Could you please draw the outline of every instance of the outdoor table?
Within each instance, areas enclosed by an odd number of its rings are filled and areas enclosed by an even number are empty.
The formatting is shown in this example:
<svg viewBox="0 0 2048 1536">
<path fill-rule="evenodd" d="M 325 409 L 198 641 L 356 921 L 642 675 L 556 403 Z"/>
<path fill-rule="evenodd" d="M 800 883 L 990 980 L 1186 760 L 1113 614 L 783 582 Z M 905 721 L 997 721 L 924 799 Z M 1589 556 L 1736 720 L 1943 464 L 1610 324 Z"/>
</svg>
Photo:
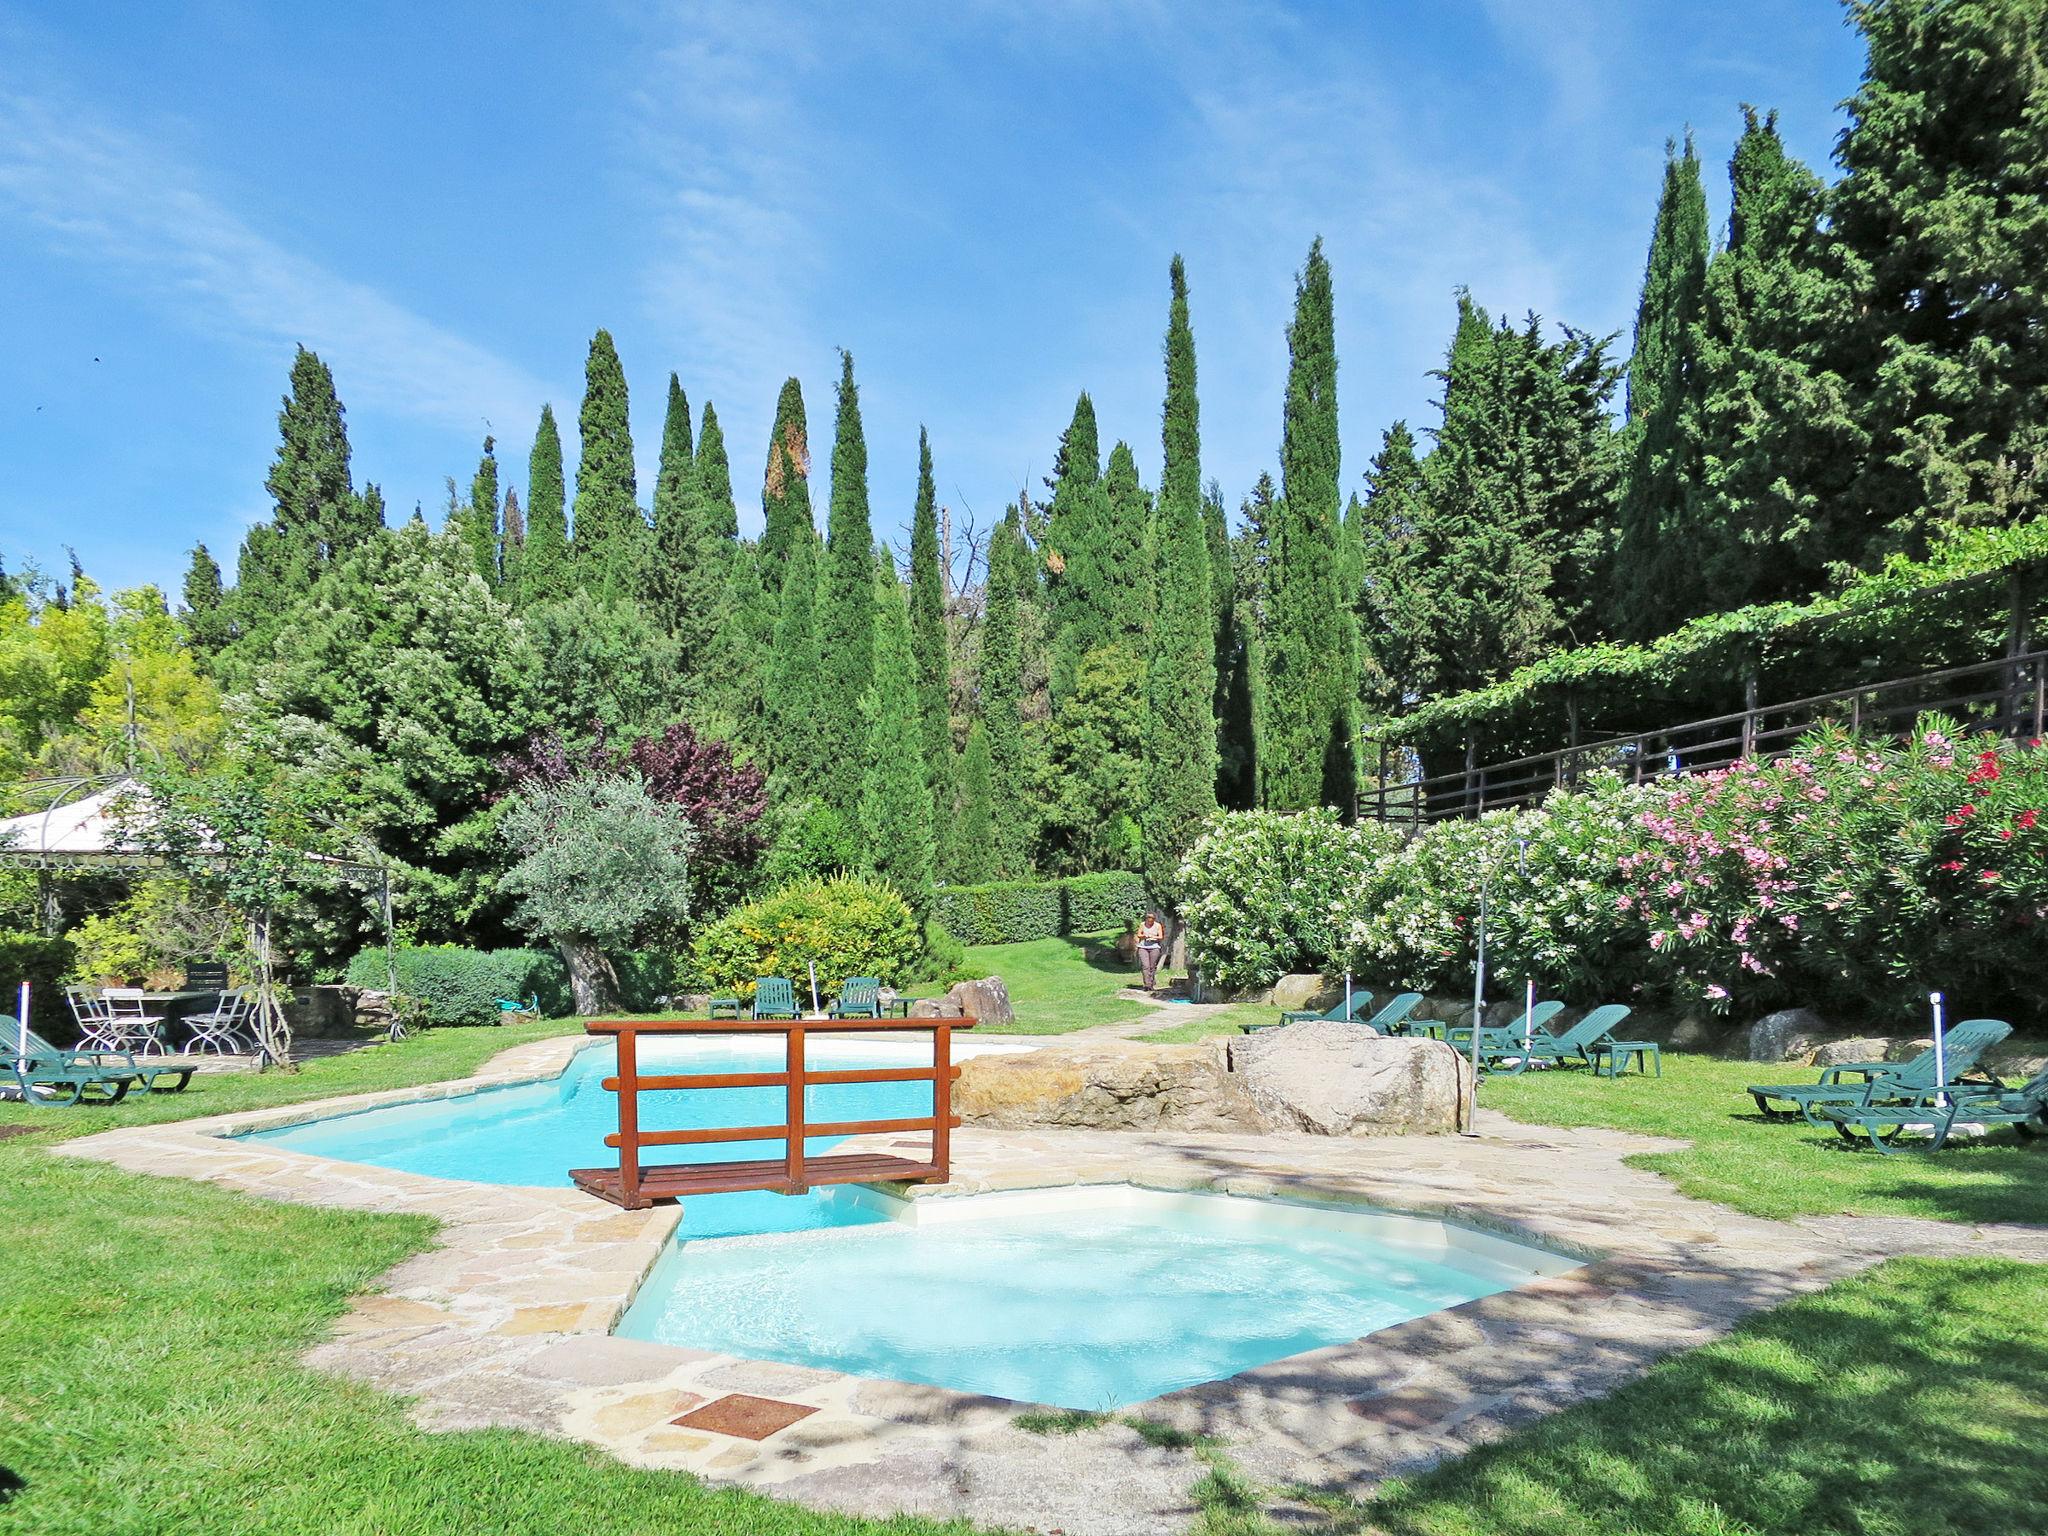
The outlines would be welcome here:
<svg viewBox="0 0 2048 1536">
<path fill-rule="evenodd" d="M 167 991 L 147 990 L 142 993 L 143 1002 L 159 1013 L 165 1026 L 181 1021 L 184 1015 L 200 1010 L 198 1004 L 220 997 L 220 989 L 185 989 Z"/>
</svg>

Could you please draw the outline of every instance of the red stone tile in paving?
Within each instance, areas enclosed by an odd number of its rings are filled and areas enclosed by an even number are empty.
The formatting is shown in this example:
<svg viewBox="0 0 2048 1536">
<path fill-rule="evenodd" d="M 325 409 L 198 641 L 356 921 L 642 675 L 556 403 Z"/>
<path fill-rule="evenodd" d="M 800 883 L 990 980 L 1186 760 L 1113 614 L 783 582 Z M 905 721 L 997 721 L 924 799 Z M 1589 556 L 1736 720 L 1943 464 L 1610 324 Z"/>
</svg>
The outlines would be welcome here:
<svg viewBox="0 0 2048 1536">
<path fill-rule="evenodd" d="M 813 1407 L 743 1394 L 729 1394 L 673 1419 L 675 1426 L 707 1431 L 760 1442 L 817 1411 Z"/>
</svg>

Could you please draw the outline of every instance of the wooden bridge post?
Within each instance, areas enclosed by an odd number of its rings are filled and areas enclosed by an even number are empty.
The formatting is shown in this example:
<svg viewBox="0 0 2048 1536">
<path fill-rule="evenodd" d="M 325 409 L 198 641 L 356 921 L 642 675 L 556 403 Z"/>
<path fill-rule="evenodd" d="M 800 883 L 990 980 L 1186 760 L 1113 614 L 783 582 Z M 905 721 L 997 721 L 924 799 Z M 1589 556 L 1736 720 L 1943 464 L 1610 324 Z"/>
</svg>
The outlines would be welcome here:
<svg viewBox="0 0 2048 1536">
<path fill-rule="evenodd" d="M 618 1108 L 621 1204 L 627 1209 L 641 1208 L 645 1204 L 640 1195 L 641 1178 L 638 1106 L 637 1034 L 629 1027 L 621 1030 L 617 1038 Z"/>
<path fill-rule="evenodd" d="M 935 1021 L 933 1058 L 934 1062 L 933 1100 L 932 1161 L 938 1170 L 942 1182 L 949 1177 L 951 1100 L 950 1022 L 942 1019 Z"/>
<path fill-rule="evenodd" d="M 805 1170 L 805 1032 L 800 1023 L 794 1023 L 786 1032 L 786 1176 L 789 1194 L 800 1194 L 809 1190 Z"/>
</svg>

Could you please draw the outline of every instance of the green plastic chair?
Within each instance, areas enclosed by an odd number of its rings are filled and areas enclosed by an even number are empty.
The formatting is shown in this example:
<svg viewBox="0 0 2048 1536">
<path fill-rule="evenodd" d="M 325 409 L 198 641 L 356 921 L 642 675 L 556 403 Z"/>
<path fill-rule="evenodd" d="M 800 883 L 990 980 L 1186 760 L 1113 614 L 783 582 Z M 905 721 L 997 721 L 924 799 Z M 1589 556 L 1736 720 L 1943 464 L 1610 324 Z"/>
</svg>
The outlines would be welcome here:
<svg viewBox="0 0 2048 1536">
<path fill-rule="evenodd" d="M 1360 1022 L 1382 1036 L 1393 1036 L 1409 1033 L 1410 1027 L 1407 1022 L 1409 1016 L 1424 999 L 1424 994 L 1417 992 L 1399 993 L 1369 1018 Z"/>
<path fill-rule="evenodd" d="M 56 1047 L 32 1031 L 27 1034 L 27 1056 L 20 1053 L 21 1028 L 17 1017 L 0 1015 L 0 1028 L 6 1031 L 0 1050 L 9 1063 L 23 1103 L 32 1107 L 69 1107 L 88 1102 L 118 1103 L 139 1083 L 143 1093 L 179 1091 L 186 1087 L 195 1070 L 192 1066 L 149 1067 L 139 1064 L 132 1053 L 99 1049 L 82 1051 Z M 166 1087 L 161 1084 L 172 1077 L 177 1080 Z"/>
<path fill-rule="evenodd" d="M 1896 1091 L 1879 1078 L 1865 1084 L 1866 1102 L 1855 1104 L 1825 1104 L 1814 1106 L 1814 1116 L 1831 1124 L 1843 1140 L 1888 1154 L 1911 1148 L 1940 1151 L 1957 1125 L 2011 1125 L 2024 1139 L 2048 1135 L 2048 1069 L 2044 1069 L 2015 1089 L 1998 1089 L 1979 1084 L 1951 1084 L 1944 1088 L 1916 1094 L 1908 1101 L 1880 1102 L 1886 1093 Z M 1900 1145 L 1901 1132 L 1925 1129 L 1928 1139 Z"/>
<path fill-rule="evenodd" d="M 1258 1028 L 1277 1027 L 1304 1021 L 1359 1022 L 1362 1014 L 1372 1006 L 1374 994 L 1364 989 L 1358 989 L 1326 1010 L 1298 1009 L 1283 1011 L 1275 1024 L 1261 1023 L 1242 1027 L 1248 1033 Z"/>
<path fill-rule="evenodd" d="M 1601 1052 L 1623 1043 L 1614 1040 L 1611 1029 L 1633 1011 L 1626 1005 L 1610 1004 L 1597 1007 L 1568 1029 L 1556 1034 L 1545 1032 L 1535 1034 L 1525 1046 L 1517 1029 L 1511 1043 L 1504 1048 L 1489 1049 L 1483 1034 L 1479 1048 L 1482 1063 L 1487 1070 L 1519 1075 L 1540 1062 L 1554 1064 L 1579 1063 L 1596 1069 Z"/>
<path fill-rule="evenodd" d="M 1866 1062 L 1846 1063 L 1824 1069 L 1816 1083 L 1792 1085 L 1750 1085 L 1746 1090 L 1755 1101 L 1761 1115 L 1774 1115 L 1773 1101 L 1781 1101 L 1815 1125 L 1827 1123 L 1813 1111 L 1828 1104 L 1868 1106 L 1888 1099 L 1905 1102 L 1944 1086 L 1935 1080 L 1935 1053 L 1931 1046 L 1907 1061 L 1898 1063 Z M 1952 1084 L 1969 1081 L 1982 1054 L 2011 1034 L 2011 1025 L 1993 1018 L 1961 1021 L 1945 1033 L 1943 1063 Z M 1996 1078 L 1987 1078 L 1979 1086 L 2002 1087 Z M 1862 1081 L 1846 1081 L 1853 1075 Z"/>
<path fill-rule="evenodd" d="M 881 984 L 877 977 L 852 977 L 844 980 L 837 996 L 827 1011 L 830 1018 L 859 1018 L 878 1019 L 881 1015 L 879 996 Z"/>
<path fill-rule="evenodd" d="M 1491 1052 L 1504 1053 L 1519 1049 L 1523 1040 L 1524 1019 L 1518 1017 L 1506 1026 L 1482 1026 L 1480 1040 L 1482 1057 Z M 1559 1000 L 1545 1000 L 1537 1002 L 1528 1013 L 1530 1039 L 1549 1034 L 1548 1023 L 1567 1006 Z M 1443 1038 L 1463 1053 L 1469 1054 L 1472 1029 L 1470 1024 L 1446 1025 L 1443 1031 Z"/>
<path fill-rule="evenodd" d="M 755 1019 L 779 1019 L 794 1020 L 799 1017 L 792 982 L 785 977 L 761 977 L 756 980 L 751 1016 Z"/>
</svg>

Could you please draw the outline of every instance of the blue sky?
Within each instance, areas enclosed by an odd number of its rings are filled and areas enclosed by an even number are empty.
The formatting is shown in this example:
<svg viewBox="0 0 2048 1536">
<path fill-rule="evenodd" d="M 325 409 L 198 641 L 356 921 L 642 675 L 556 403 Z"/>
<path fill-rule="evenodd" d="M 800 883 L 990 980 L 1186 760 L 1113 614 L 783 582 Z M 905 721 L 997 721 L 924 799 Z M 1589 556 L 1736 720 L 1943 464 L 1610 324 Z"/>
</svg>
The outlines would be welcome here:
<svg viewBox="0 0 2048 1536">
<path fill-rule="evenodd" d="M 1825 163 L 1861 53 L 1833 0 L 1382 0 L 1346 5 L 991 3 L 557 6 L 0 3 L 0 560 L 60 567 L 68 544 L 105 585 L 175 581 L 195 540 L 230 562 L 246 525 L 269 511 L 262 487 L 294 341 L 322 352 L 348 406 L 357 483 L 381 482 L 395 516 L 443 502 L 443 475 L 467 481 L 487 429 L 521 494 L 534 421 L 548 399 L 572 434 L 589 334 L 609 326 L 627 367 L 646 502 L 667 372 L 677 370 L 695 407 L 714 400 L 733 456 L 743 527 L 755 531 L 768 421 L 783 377 L 803 379 L 822 483 L 838 347 L 852 350 L 862 391 L 877 533 L 894 539 L 909 514 L 920 424 L 930 427 L 942 500 L 985 521 L 1045 473 L 1078 389 L 1094 393 L 1107 443 L 1125 436 L 1155 484 L 1167 263 L 1177 249 L 1188 261 L 1202 392 L 1204 466 L 1234 504 L 1276 456 L 1293 274 L 1318 233 L 1335 269 L 1345 486 L 1351 489 L 1392 418 L 1425 422 L 1460 283 L 1490 308 L 1607 332 L 1629 325 L 1667 136 L 1696 130 L 1718 228 L 1740 101 L 1775 108 L 1794 152 Z"/>
</svg>

